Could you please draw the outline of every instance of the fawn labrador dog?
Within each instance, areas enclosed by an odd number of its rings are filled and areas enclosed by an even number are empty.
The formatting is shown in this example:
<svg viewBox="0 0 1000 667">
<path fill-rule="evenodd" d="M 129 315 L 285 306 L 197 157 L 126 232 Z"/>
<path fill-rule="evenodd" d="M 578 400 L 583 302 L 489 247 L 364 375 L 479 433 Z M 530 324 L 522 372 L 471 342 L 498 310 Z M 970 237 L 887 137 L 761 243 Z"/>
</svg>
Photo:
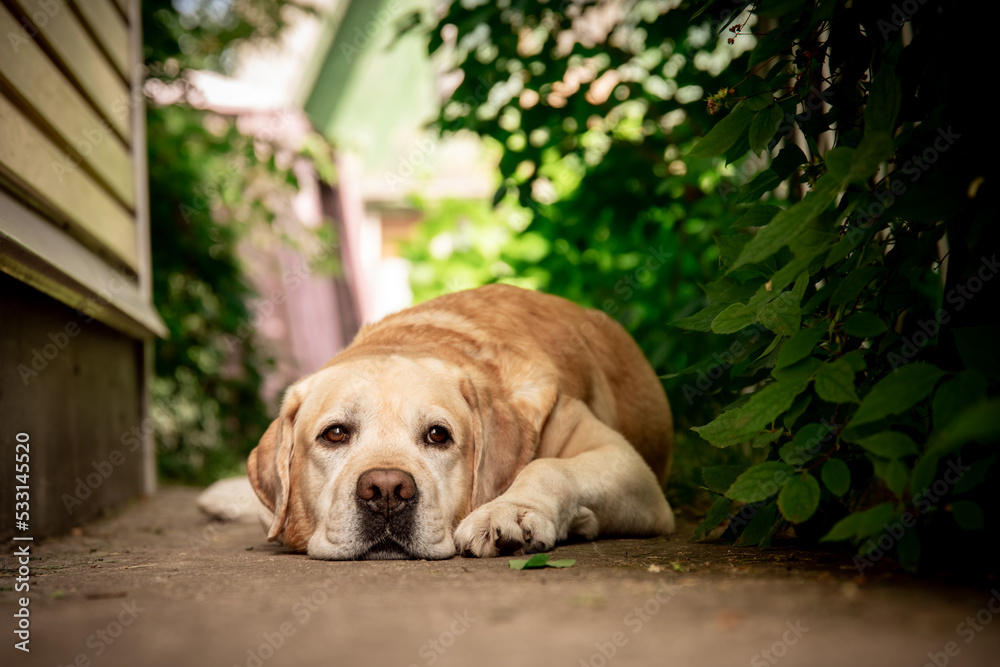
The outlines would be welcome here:
<svg viewBox="0 0 1000 667">
<path fill-rule="evenodd" d="M 672 432 L 671 412 L 660 381 L 630 336 L 602 312 L 584 309 L 564 299 L 506 285 L 494 285 L 446 295 L 392 315 L 361 330 L 353 342 L 322 369 L 289 387 L 278 416 L 248 458 L 249 482 L 269 512 L 268 538 L 318 559 L 448 558 L 458 554 L 481 557 L 546 551 L 570 537 L 648 536 L 672 533 L 675 519 L 661 489 L 669 467 Z"/>
</svg>

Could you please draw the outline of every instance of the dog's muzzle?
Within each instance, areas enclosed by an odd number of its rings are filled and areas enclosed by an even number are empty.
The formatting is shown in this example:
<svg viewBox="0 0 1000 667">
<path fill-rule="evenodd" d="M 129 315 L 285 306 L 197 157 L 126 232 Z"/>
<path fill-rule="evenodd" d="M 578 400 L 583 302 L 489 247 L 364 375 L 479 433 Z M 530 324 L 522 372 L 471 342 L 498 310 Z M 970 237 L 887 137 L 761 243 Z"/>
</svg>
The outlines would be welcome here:
<svg viewBox="0 0 1000 667">
<path fill-rule="evenodd" d="M 370 545 L 361 559 L 396 559 L 412 557 L 409 547 L 414 526 L 415 510 L 419 499 L 417 486 L 411 473 L 398 469 L 370 469 L 360 475 L 357 484 L 357 502 L 360 512 L 362 538 L 365 543 Z"/>
</svg>

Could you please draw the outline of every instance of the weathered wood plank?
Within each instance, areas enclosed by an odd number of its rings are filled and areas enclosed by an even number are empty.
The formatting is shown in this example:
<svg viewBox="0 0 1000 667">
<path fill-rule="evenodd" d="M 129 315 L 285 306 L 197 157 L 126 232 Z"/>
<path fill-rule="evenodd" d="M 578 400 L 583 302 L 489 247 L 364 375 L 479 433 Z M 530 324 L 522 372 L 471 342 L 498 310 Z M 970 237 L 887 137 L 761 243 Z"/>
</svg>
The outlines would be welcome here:
<svg viewBox="0 0 1000 667">
<path fill-rule="evenodd" d="M 103 117 L 111 123 L 115 130 L 127 143 L 131 143 L 130 111 L 132 106 L 128 88 L 119 75 L 91 39 L 74 12 L 68 5 L 58 5 L 53 13 L 40 13 L 32 20 L 32 12 L 38 8 L 28 0 L 10 0 L 31 20 L 41 39 L 56 57 L 61 68 L 67 71 Z M 7 40 L 21 44 L 23 39 L 32 39 L 25 31 L 18 31 L 12 39 L 9 34 Z"/>
<path fill-rule="evenodd" d="M 143 450 L 127 439 L 142 427 L 140 342 L 85 317 L 5 275 L 0 275 L 0 312 L 9 314 L 0 330 L 0 387 L 2 418 L 12 444 L 15 431 L 30 435 L 31 534 L 35 539 L 64 532 L 142 493 Z M 14 479 L 13 445 L 5 445 L 0 470 L 4 480 Z M 98 465 L 114 470 L 87 487 L 85 481 Z M 13 521 L 0 521 L 0 533 L 13 529 Z M 13 483 L 8 497 L 13 501 Z"/>
<path fill-rule="evenodd" d="M 18 110 L 4 97 L 0 95 L 0 174 L 14 183 L 30 197 L 51 207 L 57 215 L 57 220 L 68 223 L 70 231 L 86 244 L 111 255 L 134 270 L 138 265 L 135 226 L 129 213 L 80 169 L 65 169 L 65 156 Z"/>
<path fill-rule="evenodd" d="M 0 190 L 0 269 L 63 303 L 137 339 L 168 335 L 167 328 L 138 283 L 126 272 L 114 269 L 77 241 L 10 196 Z"/>
<path fill-rule="evenodd" d="M 132 116 L 134 145 L 144 147 L 133 155 L 133 169 L 136 197 L 136 204 L 134 212 L 138 253 L 138 275 L 140 292 L 148 302 L 152 303 L 152 270 L 150 227 L 149 182 L 146 144 L 147 146 L 145 99 L 141 96 L 136 96 Z M 130 51 L 132 59 L 132 90 L 142 90 L 146 75 L 143 58 L 142 25 L 140 0 L 128 0 Z"/>
<path fill-rule="evenodd" d="M 54 129 L 65 144 L 73 148 L 79 155 L 74 158 L 85 161 L 123 203 L 131 209 L 135 204 L 135 188 L 130 157 L 124 145 L 108 124 L 97 115 L 83 98 L 33 41 L 15 46 L 8 40 L 0 40 L 0 73 L 14 90 L 32 107 L 37 115 Z M 12 15 L 0 5 L 0 34 L 9 34 L 20 27 Z"/>
<path fill-rule="evenodd" d="M 128 28 L 123 17 L 109 0 L 85 0 L 73 2 L 74 6 L 97 38 L 120 74 L 127 82 L 130 78 L 129 71 L 130 61 L 128 35 Z"/>
<path fill-rule="evenodd" d="M 115 2 L 122 14 L 127 17 L 125 22 L 131 22 L 132 19 L 129 16 L 129 9 L 128 5 L 130 0 L 115 0 Z"/>
</svg>

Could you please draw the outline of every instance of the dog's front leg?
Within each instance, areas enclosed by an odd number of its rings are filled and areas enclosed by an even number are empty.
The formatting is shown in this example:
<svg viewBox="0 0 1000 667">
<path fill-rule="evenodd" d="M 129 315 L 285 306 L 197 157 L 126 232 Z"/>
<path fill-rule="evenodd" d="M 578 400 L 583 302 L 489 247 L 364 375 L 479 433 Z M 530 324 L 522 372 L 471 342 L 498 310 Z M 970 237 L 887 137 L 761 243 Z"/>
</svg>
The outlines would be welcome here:
<svg viewBox="0 0 1000 667">
<path fill-rule="evenodd" d="M 494 556 L 522 551 L 528 553 L 547 551 L 571 535 L 592 539 L 601 536 L 646 536 L 671 533 L 674 528 L 674 516 L 653 472 L 633 447 L 618 433 L 598 420 L 582 402 L 574 400 L 557 408 L 550 419 L 540 447 L 541 454 L 554 453 L 554 457 L 539 458 L 527 464 L 504 494 L 472 511 L 458 526 L 455 536 L 458 553 L 481 557 Z"/>
</svg>

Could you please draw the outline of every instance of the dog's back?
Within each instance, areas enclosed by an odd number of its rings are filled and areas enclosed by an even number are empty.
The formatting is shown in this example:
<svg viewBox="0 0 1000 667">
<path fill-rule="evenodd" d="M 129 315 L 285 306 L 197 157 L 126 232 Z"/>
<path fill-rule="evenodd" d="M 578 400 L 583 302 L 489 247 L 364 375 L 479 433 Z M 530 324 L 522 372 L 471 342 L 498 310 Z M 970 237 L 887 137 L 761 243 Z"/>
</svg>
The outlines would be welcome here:
<svg viewBox="0 0 1000 667">
<path fill-rule="evenodd" d="M 584 401 L 599 419 L 620 432 L 635 447 L 663 483 L 669 471 L 672 436 L 672 419 L 668 402 L 659 379 L 633 339 L 618 323 L 601 311 L 585 309 L 563 298 L 501 284 L 445 295 L 393 315 L 363 329 L 349 348 L 330 363 L 351 355 L 384 352 L 424 353 L 430 356 L 453 355 L 466 363 L 472 358 L 479 363 L 512 363 L 548 364 L 559 376 L 559 393 Z"/>
</svg>

